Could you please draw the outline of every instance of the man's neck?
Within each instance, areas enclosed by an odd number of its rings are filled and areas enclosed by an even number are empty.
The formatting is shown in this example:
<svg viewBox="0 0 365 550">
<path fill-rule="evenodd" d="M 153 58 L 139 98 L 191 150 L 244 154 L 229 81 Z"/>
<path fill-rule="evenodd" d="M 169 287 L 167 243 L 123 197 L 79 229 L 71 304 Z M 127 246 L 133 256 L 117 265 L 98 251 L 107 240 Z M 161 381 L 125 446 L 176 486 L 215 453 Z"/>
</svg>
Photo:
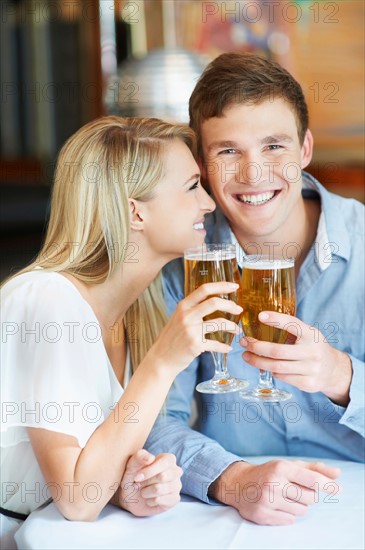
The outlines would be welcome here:
<svg viewBox="0 0 365 550">
<path fill-rule="evenodd" d="M 315 199 L 303 199 L 302 207 L 299 210 L 285 226 L 278 229 L 275 234 L 265 235 L 247 235 L 238 231 L 240 230 L 233 230 L 236 238 L 243 250 L 248 254 L 254 254 L 258 251 L 263 254 L 271 255 L 276 254 L 283 254 L 287 257 L 292 255 L 296 260 L 296 274 L 298 274 L 299 269 L 307 255 L 315 240 L 317 233 L 318 225 L 321 209 L 319 200 Z"/>
</svg>

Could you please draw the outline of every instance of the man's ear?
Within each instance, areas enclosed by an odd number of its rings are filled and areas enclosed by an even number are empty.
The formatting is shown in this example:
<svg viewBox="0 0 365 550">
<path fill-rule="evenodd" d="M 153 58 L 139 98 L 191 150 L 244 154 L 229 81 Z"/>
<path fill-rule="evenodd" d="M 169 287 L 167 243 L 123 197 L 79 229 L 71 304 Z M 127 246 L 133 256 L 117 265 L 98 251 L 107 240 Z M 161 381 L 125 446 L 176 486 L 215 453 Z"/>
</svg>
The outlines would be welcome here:
<svg viewBox="0 0 365 550">
<path fill-rule="evenodd" d="M 143 214 L 141 210 L 139 201 L 138 201 L 134 199 L 128 199 L 130 211 L 130 226 L 131 230 L 138 231 L 139 231 L 143 230 L 144 224 L 144 219 Z"/>
<path fill-rule="evenodd" d="M 308 128 L 305 135 L 303 144 L 301 148 L 301 168 L 303 169 L 307 167 L 311 161 L 312 160 L 313 148 L 313 138 L 312 134 Z"/>
</svg>

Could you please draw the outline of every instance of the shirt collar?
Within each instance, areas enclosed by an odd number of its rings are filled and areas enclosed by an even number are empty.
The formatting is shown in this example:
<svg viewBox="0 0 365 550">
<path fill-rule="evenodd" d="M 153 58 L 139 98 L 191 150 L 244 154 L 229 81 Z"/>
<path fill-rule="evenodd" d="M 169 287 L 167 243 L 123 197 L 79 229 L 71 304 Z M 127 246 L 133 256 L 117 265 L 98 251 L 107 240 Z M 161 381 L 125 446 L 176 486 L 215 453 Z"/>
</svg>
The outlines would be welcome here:
<svg viewBox="0 0 365 550">
<path fill-rule="evenodd" d="M 302 193 L 304 197 L 309 197 L 314 194 L 319 195 L 321 202 L 321 212 L 318 224 L 317 233 L 314 245 L 316 257 L 319 267 L 323 270 L 327 269 L 334 260 L 334 256 L 341 257 L 346 260 L 350 259 L 351 248 L 351 244 L 348 231 L 343 219 L 343 216 L 340 207 L 341 201 L 345 200 L 343 198 L 331 193 L 322 186 L 314 177 L 303 171 L 303 178 Z"/>
</svg>

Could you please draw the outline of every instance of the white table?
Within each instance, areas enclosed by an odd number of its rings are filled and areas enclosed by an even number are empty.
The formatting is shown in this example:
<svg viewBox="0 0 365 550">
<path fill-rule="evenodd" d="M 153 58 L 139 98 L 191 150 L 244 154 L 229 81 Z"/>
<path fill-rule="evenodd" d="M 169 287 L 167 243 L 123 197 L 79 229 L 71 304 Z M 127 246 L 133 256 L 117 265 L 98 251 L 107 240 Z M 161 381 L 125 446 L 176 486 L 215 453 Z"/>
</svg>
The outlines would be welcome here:
<svg viewBox="0 0 365 550">
<path fill-rule="evenodd" d="M 184 496 L 182 501 L 173 509 L 163 514 L 148 518 L 137 518 L 112 506 L 106 506 L 97 521 L 92 523 L 72 522 L 65 520 L 58 511 L 55 505 L 51 504 L 42 510 L 31 514 L 17 533 L 16 538 L 19 549 L 164 549 L 236 549 L 305 550 L 309 549 L 348 550 L 365 548 L 364 525 L 364 465 L 356 463 L 331 460 L 325 460 L 326 464 L 338 466 L 343 470 L 339 481 L 343 489 L 341 493 L 329 497 L 323 493 L 319 493 L 319 502 L 310 508 L 306 516 L 298 519 L 294 525 L 286 526 L 259 526 L 242 519 L 236 510 L 222 505 L 211 506 Z M 273 457 L 261 457 L 254 462 L 263 462 Z"/>
</svg>

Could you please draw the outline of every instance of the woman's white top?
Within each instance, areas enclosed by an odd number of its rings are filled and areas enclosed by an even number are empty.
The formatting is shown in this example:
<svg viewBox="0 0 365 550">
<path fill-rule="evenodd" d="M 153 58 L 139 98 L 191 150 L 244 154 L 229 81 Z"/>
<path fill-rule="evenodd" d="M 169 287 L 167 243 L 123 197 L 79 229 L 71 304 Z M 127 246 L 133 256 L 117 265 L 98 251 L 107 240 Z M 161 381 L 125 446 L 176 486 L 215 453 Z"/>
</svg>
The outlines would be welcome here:
<svg viewBox="0 0 365 550">
<path fill-rule="evenodd" d="M 76 438 L 82 449 L 94 431 L 110 414 L 124 391 L 115 375 L 104 346 L 98 321 L 93 311 L 77 289 L 68 279 L 58 273 L 36 270 L 16 277 L 3 286 L 1 293 L 1 476 L 2 483 L 1 506 L 9 510 L 27 514 L 37 508 L 51 497 L 31 446 L 26 427 L 36 427 L 66 434 Z M 130 375 L 130 360 L 127 352 L 124 387 Z M 68 491 L 70 487 L 59 487 L 59 491 Z"/>
</svg>

